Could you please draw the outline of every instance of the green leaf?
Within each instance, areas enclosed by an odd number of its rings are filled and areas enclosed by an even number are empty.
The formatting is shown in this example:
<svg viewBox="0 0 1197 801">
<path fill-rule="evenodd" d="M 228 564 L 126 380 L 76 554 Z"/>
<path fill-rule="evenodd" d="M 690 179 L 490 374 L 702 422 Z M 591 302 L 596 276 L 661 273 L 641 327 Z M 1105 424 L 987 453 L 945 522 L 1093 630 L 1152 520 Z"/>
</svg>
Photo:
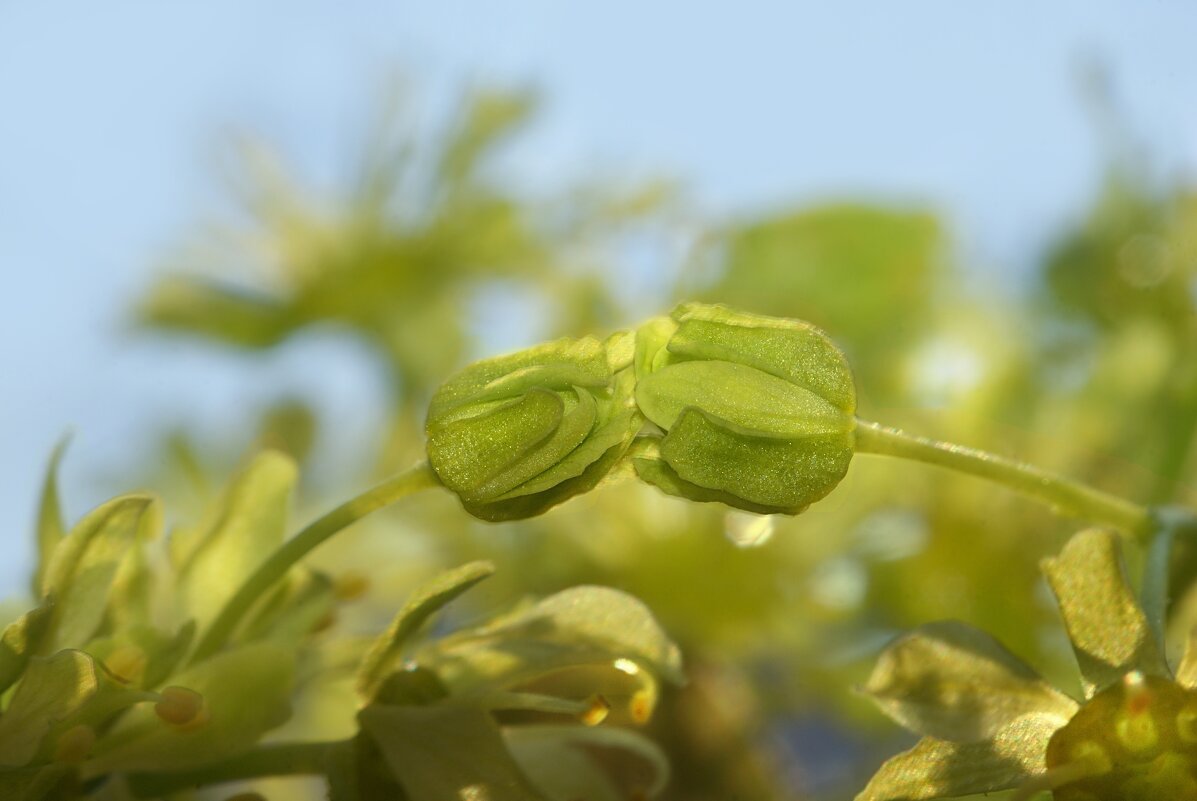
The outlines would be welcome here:
<svg viewBox="0 0 1197 801">
<path fill-rule="evenodd" d="M 100 678 L 95 664 L 91 657 L 81 651 L 65 650 L 46 658 L 32 659 L 4 714 L 0 719 L 0 766 L 19 767 L 27 765 L 37 753 L 43 739 L 54 724 L 76 713 L 94 697 L 100 686 Z"/>
<path fill-rule="evenodd" d="M 105 503 L 84 517 L 54 551 L 47 569 L 43 589 L 45 594 L 52 594 L 56 599 L 53 628 L 51 636 L 51 650 L 67 646 L 80 646 L 89 641 L 100 627 L 108 608 L 114 580 L 120 567 L 136 540 L 144 516 L 153 500 L 146 496 L 124 496 Z"/>
<path fill-rule="evenodd" d="M 43 482 L 37 524 L 37 564 L 33 576 L 33 591 L 36 597 L 43 592 L 45 574 L 53 552 L 65 534 L 65 529 L 59 496 L 57 475 L 62 458 L 69 440 L 65 437 L 57 445 L 52 453 Z"/>
<path fill-rule="evenodd" d="M 591 727 L 575 725 L 534 725 L 509 727 L 503 731 L 508 747 L 535 784 L 553 801 L 573 801 L 582 797 L 594 801 L 623 801 L 628 798 L 657 796 L 665 789 L 671 773 L 667 756 L 653 741 L 633 730 L 608 726 Z M 610 750 L 631 756 L 638 768 L 631 786 L 619 787 L 601 767 L 602 752 Z"/>
<path fill-rule="evenodd" d="M 562 591 L 492 623 L 431 644 L 421 651 L 416 661 L 437 666 L 439 675 L 456 694 L 488 694 L 499 688 L 510 687 L 552 671 L 574 665 L 611 663 L 618 659 L 628 659 L 669 680 L 684 683 L 680 650 L 668 637 L 643 603 L 621 591 L 603 587 L 583 586 Z"/>
<path fill-rule="evenodd" d="M 899 639 L 884 651 L 863 690 L 890 718 L 911 731 L 943 740 L 973 742 L 993 737 L 1002 727 L 1029 713 L 1054 716 L 1062 727 L 1077 710 L 1077 704 L 1041 679 L 1038 675 L 986 633 L 954 620 L 926 625 Z"/>
<path fill-rule="evenodd" d="M 366 699 L 372 698 L 385 677 L 386 672 L 409 638 L 436 612 L 494 572 L 494 564 L 479 561 L 467 564 L 442 573 L 415 590 L 384 633 L 375 640 L 364 657 L 357 672 L 356 684 L 359 694 Z"/>
<path fill-rule="evenodd" d="M 222 499 L 215 521 L 192 546 L 179 567 L 179 596 L 186 611 L 185 616 L 196 620 L 201 629 L 207 625 L 244 581 L 284 540 L 291 499 L 297 478 L 297 467 L 292 459 L 279 451 L 266 450 L 256 455 L 244 470 L 233 480 Z"/>
<path fill-rule="evenodd" d="M 1081 671 L 1086 697 L 1090 698 L 1099 690 L 1119 680 L 1128 672 L 1138 670 L 1145 674 L 1166 677 L 1170 675 L 1162 650 L 1130 588 L 1116 535 L 1108 531 L 1093 529 L 1080 532 L 1070 539 L 1059 556 L 1042 560 L 1041 567 L 1056 597 Z"/>
<path fill-rule="evenodd" d="M 1046 753 L 1049 740 L 1060 724 L 1056 717 L 1030 714 L 1006 724 L 989 741 L 962 744 L 925 737 L 912 749 L 894 757 L 882 765 L 863 792 L 856 796 L 856 801 L 919 801 L 993 792 L 1017 787 L 1046 772 Z"/>
<path fill-rule="evenodd" d="M 87 769 L 93 775 L 116 771 L 155 771 L 191 768 L 238 752 L 254 744 L 267 732 L 285 722 L 290 717 L 290 699 L 294 684 L 295 654 L 293 649 L 270 642 L 257 642 L 222 652 L 171 677 L 171 684 L 195 691 L 203 697 L 205 719 L 184 727 L 175 727 L 159 719 L 153 710 L 143 706 L 130 710 L 107 735 L 98 742 Z"/>
<path fill-rule="evenodd" d="M 412 801 L 447 801 L 451 799 L 485 799 L 489 801 L 548 801 L 545 797 L 534 787 L 509 753 L 499 729 L 489 714 L 473 707 L 443 704 L 431 706 L 370 706 L 358 713 L 361 726 L 376 743 L 392 773 Z"/>
<path fill-rule="evenodd" d="M 27 612 L 16 621 L 6 627 L 0 638 L 0 693 L 6 691 L 23 673 L 31 656 L 37 652 L 38 646 L 44 634 L 48 631 L 53 619 L 53 597 L 48 595 L 41 605 Z"/>
</svg>

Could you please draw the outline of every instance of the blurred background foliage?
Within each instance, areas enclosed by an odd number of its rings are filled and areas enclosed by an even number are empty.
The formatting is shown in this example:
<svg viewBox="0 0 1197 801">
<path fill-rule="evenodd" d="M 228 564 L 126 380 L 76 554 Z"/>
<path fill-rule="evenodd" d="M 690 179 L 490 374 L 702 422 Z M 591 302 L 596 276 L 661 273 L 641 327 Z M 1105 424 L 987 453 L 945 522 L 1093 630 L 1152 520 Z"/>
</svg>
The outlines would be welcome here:
<svg viewBox="0 0 1197 801">
<path fill-rule="evenodd" d="M 1192 348 L 1197 260 L 1197 189 L 1150 184 L 1126 159 L 1114 157 L 1104 190 L 1039 260 L 1034 274 L 1007 303 L 962 262 L 946 224 L 933 209 L 839 201 L 716 219 L 703 218 L 669 180 L 623 186 L 614 178 L 541 196 L 514 193 L 491 175 L 491 159 L 531 119 L 536 99 L 525 93 L 489 89 L 470 93 L 438 133 L 419 136 L 391 109 L 361 156 L 358 180 L 333 198 L 316 196 L 262 145 L 245 149 L 239 194 L 250 213 L 244 229 L 197 232 L 132 311 L 146 337 L 185 337 L 258 355 L 301 333 L 332 326 L 369 347 L 393 419 L 355 469 L 364 484 L 419 458 L 423 407 L 438 383 L 516 326 L 529 342 L 561 334 L 603 333 L 692 298 L 813 321 L 844 348 L 857 375 L 861 417 L 1025 459 L 1146 502 L 1193 502 L 1197 416 L 1197 349 Z M 616 482 L 531 521 L 490 526 L 468 517 L 448 494 L 422 497 L 361 525 L 316 554 L 316 563 L 347 579 L 370 578 L 363 598 L 342 610 L 337 625 L 350 632 L 378 629 L 422 576 L 469 560 L 491 559 L 500 567 L 494 579 L 459 605 L 466 620 L 481 607 L 586 582 L 616 586 L 644 600 L 684 649 L 691 684 L 667 696 L 652 728 L 675 762 L 669 799 L 849 799 L 883 758 L 909 742 L 853 693 L 881 645 L 900 630 L 933 620 L 956 617 L 990 631 L 1057 682 L 1067 681 L 1070 656 L 1036 567 L 1077 525 L 1001 490 L 939 471 L 859 457 L 841 488 L 798 518 L 762 518 L 672 499 L 634 482 Z M 173 472 L 154 470 L 152 482 L 176 510 L 209 498 L 241 455 L 183 430 L 162 436 Z M 316 432 L 335 437 L 343 421 L 322 418 L 300 398 L 241 413 L 260 422 L 261 441 L 309 462 L 320 460 Z M 627 266 L 645 237 L 688 241 L 685 258 L 654 264 L 659 279 L 627 289 Z M 301 518 L 337 500 L 335 484 L 306 490 Z M 1197 558 L 1178 559 L 1178 579 L 1191 584 Z"/>
</svg>

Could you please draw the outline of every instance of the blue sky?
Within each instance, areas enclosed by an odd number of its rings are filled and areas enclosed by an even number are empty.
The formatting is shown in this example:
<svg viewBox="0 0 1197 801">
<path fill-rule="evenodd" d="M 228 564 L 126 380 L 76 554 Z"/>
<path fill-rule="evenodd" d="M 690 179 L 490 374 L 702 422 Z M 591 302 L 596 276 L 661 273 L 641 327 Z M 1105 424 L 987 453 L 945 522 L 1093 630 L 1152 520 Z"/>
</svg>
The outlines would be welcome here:
<svg viewBox="0 0 1197 801">
<path fill-rule="evenodd" d="M 945 210 L 967 261 L 992 275 L 1015 272 L 1100 185 L 1105 149 L 1078 91 L 1080 65 L 1099 58 L 1113 77 L 1118 105 L 1159 175 L 1192 174 L 1197 166 L 1197 60 L 1191 56 L 1197 6 L 1186 2 L 787 2 L 685 3 L 441 2 L 125 2 L 77 3 L 0 1 L 0 270 L 6 289 L 0 321 L 0 527 L 7 558 L 0 565 L 0 594 L 22 580 L 39 474 L 53 442 L 70 427 L 76 435 L 63 476 L 69 511 L 76 515 L 99 500 L 97 484 L 138 462 L 153 426 L 187 419 L 219 431 L 245 406 L 292 389 L 315 398 L 324 410 L 358 421 L 344 447 L 368 439 L 379 412 L 368 403 L 374 380 L 361 353 L 337 340 L 296 343 L 261 364 L 138 339 L 123 329 L 123 313 L 168 248 L 198 220 L 220 214 L 228 200 L 216 172 L 222 138 L 231 128 L 259 134 L 320 181 L 348 166 L 380 92 L 401 72 L 430 109 L 468 82 L 538 86 L 548 102 L 540 123 L 512 155 L 513 172 L 533 186 L 604 173 L 676 175 L 710 213 L 745 212 L 833 195 L 915 199 Z"/>
</svg>

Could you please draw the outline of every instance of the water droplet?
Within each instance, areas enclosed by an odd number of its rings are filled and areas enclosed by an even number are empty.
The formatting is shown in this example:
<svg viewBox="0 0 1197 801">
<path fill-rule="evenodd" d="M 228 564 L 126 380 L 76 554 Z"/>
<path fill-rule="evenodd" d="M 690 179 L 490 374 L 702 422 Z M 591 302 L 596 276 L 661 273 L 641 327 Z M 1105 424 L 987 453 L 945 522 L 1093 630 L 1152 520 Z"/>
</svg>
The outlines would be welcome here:
<svg viewBox="0 0 1197 801">
<path fill-rule="evenodd" d="M 736 547 L 749 548 L 762 546 L 772 538 L 775 528 L 775 515 L 760 515 L 739 511 L 729 511 L 725 517 L 725 535 Z"/>
</svg>

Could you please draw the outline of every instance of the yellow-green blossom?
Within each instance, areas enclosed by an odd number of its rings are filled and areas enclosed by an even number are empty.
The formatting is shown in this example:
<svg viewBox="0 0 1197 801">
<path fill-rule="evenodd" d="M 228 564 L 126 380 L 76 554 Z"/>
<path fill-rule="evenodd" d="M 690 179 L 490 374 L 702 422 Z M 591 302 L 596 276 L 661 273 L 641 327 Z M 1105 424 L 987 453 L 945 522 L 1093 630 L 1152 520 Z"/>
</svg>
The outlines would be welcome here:
<svg viewBox="0 0 1197 801">
<path fill-rule="evenodd" d="M 1113 533 L 1092 529 L 1073 536 L 1058 557 L 1046 559 L 1041 565 L 1058 603 L 1080 669 L 1084 698 L 1078 701 L 1051 686 L 988 634 L 956 621 L 928 624 L 896 641 L 882 655 L 864 690 L 890 718 L 924 737 L 914 748 L 887 761 L 856 801 L 916 801 L 1022 788 L 1024 799 L 1039 790 L 1051 790 L 1056 801 L 1151 801 L 1155 799 L 1197 799 L 1197 645 L 1192 638 L 1174 674 L 1163 657 L 1163 648 L 1128 586 L 1119 545 Z"/>
</svg>

